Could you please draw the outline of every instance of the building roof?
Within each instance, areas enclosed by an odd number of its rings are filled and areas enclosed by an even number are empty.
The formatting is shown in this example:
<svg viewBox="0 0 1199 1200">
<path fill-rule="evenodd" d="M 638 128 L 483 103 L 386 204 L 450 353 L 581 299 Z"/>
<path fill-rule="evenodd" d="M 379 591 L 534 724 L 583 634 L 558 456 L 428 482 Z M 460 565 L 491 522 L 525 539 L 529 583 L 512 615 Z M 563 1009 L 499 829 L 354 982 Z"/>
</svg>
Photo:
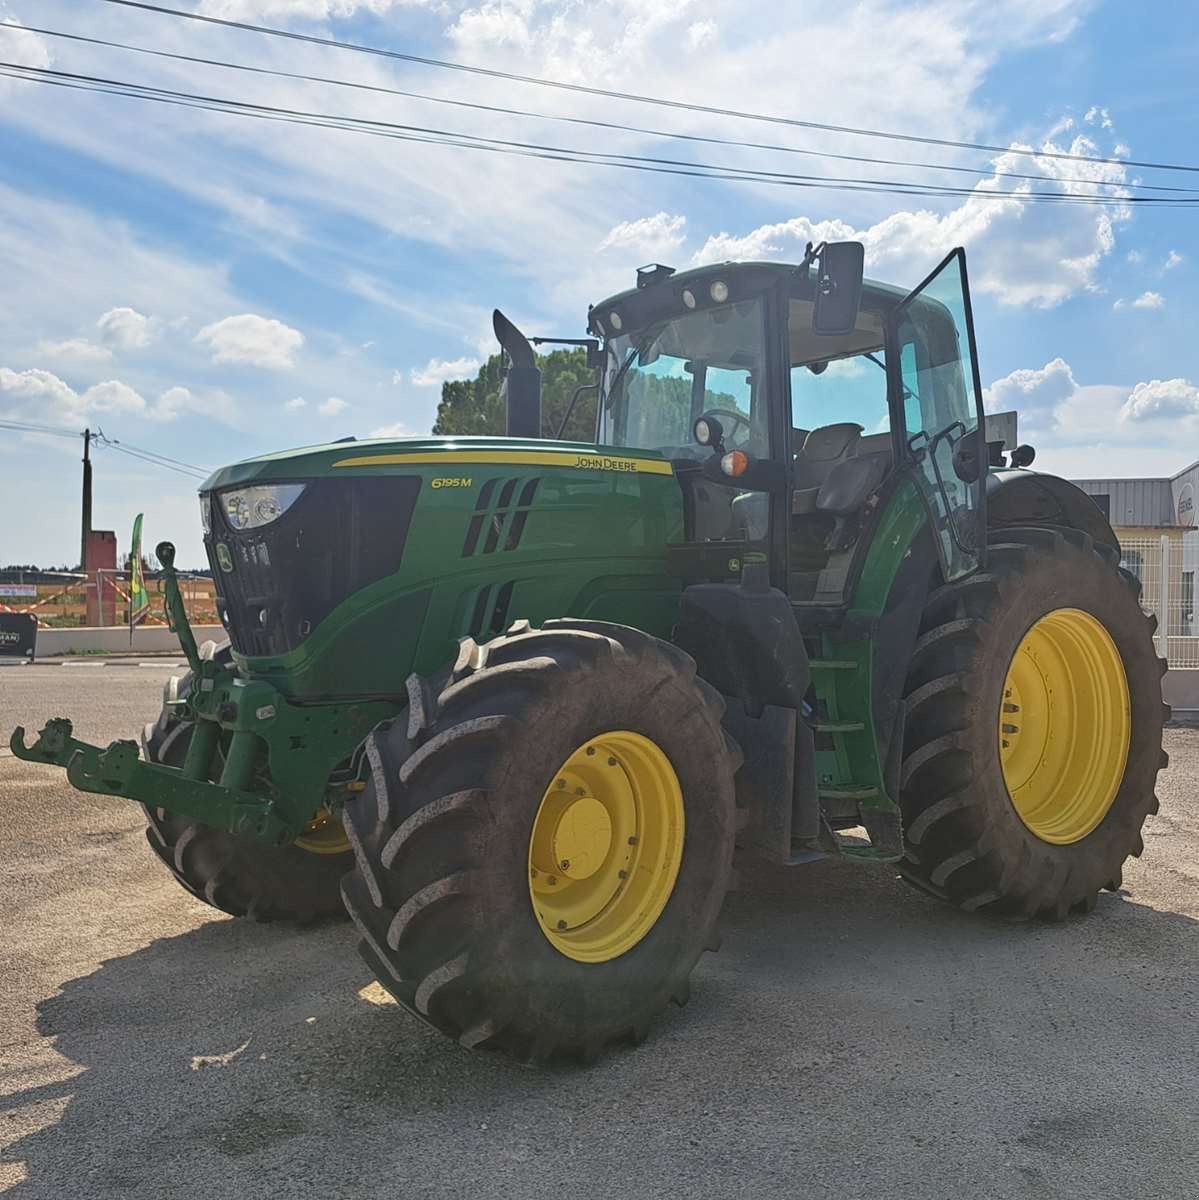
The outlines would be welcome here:
<svg viewBox="0 0 1199 1200">
<path fill-rule="evenodd" d="M 1193 527 L 1195 523 L 1195 493 L 1199 488 L 1199 460 L 1170 477 L 1077 479 L 1072 482 L 1089 495 L 1108 497 L 1106 505 L 1110 522 L 1116 526 Z"/>
</svg>

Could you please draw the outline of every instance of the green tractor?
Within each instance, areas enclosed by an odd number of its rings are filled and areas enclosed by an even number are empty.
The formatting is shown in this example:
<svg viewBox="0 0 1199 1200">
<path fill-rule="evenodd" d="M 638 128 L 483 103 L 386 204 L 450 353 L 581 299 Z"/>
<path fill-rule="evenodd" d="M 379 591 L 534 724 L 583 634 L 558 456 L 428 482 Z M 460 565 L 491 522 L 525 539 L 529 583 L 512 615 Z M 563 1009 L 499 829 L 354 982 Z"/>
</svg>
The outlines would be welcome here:
<svg viewBox="0 0 1199 1200">
<path fill-rule="evenodd" d="M 828 857 L 891 865 L 916 887 L 966 910 L 1048 920 L 1091 909 L 1141 846 L 1163 752 L 1162 662 L 1111 528 L 1091 499 L 1064 480 L 1026 470 L 1032 451 L 987 441 L 963 251 L 956 250 L 912 293 L 863 280 L 860 244 L 811 247 L 802 264 L 726 263 L 683 272 L 643 267 L 634 287 L 591 308 L 587 355 L 599 373 L 595 443 L 542 439 L 537 363 L 528 341 L 497 313 L 506 359 L 507 436 L 342 442 L 251 459 L 217 471 L 200 489 L 204 535 L 229 644 L 197 649 L 180 600 L 170 544 L 160 546 L 168 613 L 191 665 L 142 739 L 97 748 L 74 739 L 69 720 L 52 720 L 31 747 L 14 732 L 17 757 L 62 766 L 76 789 L 139 801 L 152 847 L 188 892 L 233 915 L 304 923 L 350 912 L 369 968 L 399 1003 L 465 1046 L 495 1048 L 529 1061 L 563 1053 L 589 1060 L 612 1041 L 639 1041 L 667 1002 L 683 1003 L 700 953 L 713 948 L 735 852 L 787 865 Z"/>
</svg>

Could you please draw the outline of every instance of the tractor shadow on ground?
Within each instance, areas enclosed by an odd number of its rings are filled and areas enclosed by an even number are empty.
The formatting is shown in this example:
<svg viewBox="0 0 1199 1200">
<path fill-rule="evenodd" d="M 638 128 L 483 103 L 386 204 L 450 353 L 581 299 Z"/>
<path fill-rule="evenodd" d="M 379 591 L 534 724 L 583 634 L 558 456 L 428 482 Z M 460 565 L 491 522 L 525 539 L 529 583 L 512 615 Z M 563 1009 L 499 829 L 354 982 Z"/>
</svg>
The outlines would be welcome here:
<svg viewBox="0 0 1199 1200">
<path fill-rule="evenodd" d="M 355 953 L 348 925 L 299 932 L 220 919 L 106 962 L 39 1005 L 38 1029 L 80 1073 L 64 1083 L 11 1096 L 8 1108 L 66 1100 L 60 1118 L 11 1146 L 4 1158 L 24 1163 L 29 1177 L 10 1191 L 12 1197 L 338 1196 L 523 1195 L 584 1180 L 583 1194 L 652 1196 L 681 1186 L 699 1195 L 739 1195 L 752 1178 L 767 1196 L 795 1187 L 795 1169 L 840 1171 L 845 1142 L 854 1141 L 854 1196 L 873 1180 L 883 1195 L 932 1195 L 926 1168 L 904 1181 L 939 1136 L 953 1134 L 951 1163 L 966 1161 L 1028 1196 L 1068 1166 L 1081 1195 L 1104 1180 L 1102 1150 L 1127 1141 L 1127 1170 L 1164 1141 L 1192 1144 L 1199 1064 L 1179 1033 L 1180 1002 L 1196 996 L 1199 922 L 1106 894 L 1093 915 L 1054 926 L 1013 924 L 964 916 L 908 889 L 885 872 L 824 862 L 793 873 L 747 863 L 726 908 L 724 950 L 699 964 L 690 1006 L 665 1013 L 642 1049 L 617 1048 L 590 1069 L 564 1064 L 536 1070 L 456 1047 L 386 1001 Z M 1112 1071 L 1136 1065 L 1136 1101 Z M 1139 1165 L 1151 1180 L 1160 1158 Z"/>
</svg>

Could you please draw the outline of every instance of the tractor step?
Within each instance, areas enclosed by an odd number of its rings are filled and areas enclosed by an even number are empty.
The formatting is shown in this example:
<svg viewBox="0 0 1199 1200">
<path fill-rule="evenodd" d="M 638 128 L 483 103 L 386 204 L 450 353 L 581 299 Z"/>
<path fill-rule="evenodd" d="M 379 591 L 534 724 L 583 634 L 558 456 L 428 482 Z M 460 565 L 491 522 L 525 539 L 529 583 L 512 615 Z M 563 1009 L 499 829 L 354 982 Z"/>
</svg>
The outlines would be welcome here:
<svg viewBox="0 0 1199 1200">
<path fill-rule="evenodd" d="M 810 660 L 809 665 L 812 670 L 856 671 L 860 665 L 854 661 L 846 660 L 824 659 L 820 660 Z"/>
<path fill-rule="evenodd" d="M 820 799 L 843 801 L 859 801 L 874 798 L 880 794 L 878 788 L 871 786 L 852 787 L 818 787 L 818 795 Z"/>
<path fill-rule="evenodd" d="M 833 844 L 840 856 L 853 861 L 880 863 L 891 863 L 903 858 L 904 846 L 901 820 L 899 812 L 878 812 L 862 813 L 862 824 L 869 840 L 865 842 L 858 838 L 850 839 L 844 837 L 840 832 L 829 829 Z"/>
<path fill-rule="evenodd" d="M 861 732 L 866 728 L 864 722 L 856 721 L 817 721 L 811 726 L 816 733 L 841 734 Z"/>
</svg>

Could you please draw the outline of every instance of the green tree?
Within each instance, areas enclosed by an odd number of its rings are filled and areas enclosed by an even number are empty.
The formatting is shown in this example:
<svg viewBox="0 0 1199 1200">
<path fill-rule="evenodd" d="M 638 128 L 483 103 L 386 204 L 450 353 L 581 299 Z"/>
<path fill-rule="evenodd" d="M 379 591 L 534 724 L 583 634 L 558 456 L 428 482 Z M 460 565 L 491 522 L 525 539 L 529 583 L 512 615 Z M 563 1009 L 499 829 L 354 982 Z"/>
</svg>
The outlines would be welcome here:
<svg viewBox="0 0 1199 1200">
<path fill-rule="evenodd" d="M 506 428 L 506 415 L 500 393 L 502 380 L 499 355 L 493 355 L 481 366 L 474 380 L 445 381 L 432 433 L 444 435 L 484 435 L 503 436 Z M 541 374 L 542 437 L 553 438 L 577 388 L 595 382 L 595 372 L 587 368 L 585 352 L 582 348 L 556 351 L 537 357 Z M 563 435 L 565 440 L 594 442 L 596 420 L 596 392 L 590 391 L 581 395 Z"/>
</svg>

